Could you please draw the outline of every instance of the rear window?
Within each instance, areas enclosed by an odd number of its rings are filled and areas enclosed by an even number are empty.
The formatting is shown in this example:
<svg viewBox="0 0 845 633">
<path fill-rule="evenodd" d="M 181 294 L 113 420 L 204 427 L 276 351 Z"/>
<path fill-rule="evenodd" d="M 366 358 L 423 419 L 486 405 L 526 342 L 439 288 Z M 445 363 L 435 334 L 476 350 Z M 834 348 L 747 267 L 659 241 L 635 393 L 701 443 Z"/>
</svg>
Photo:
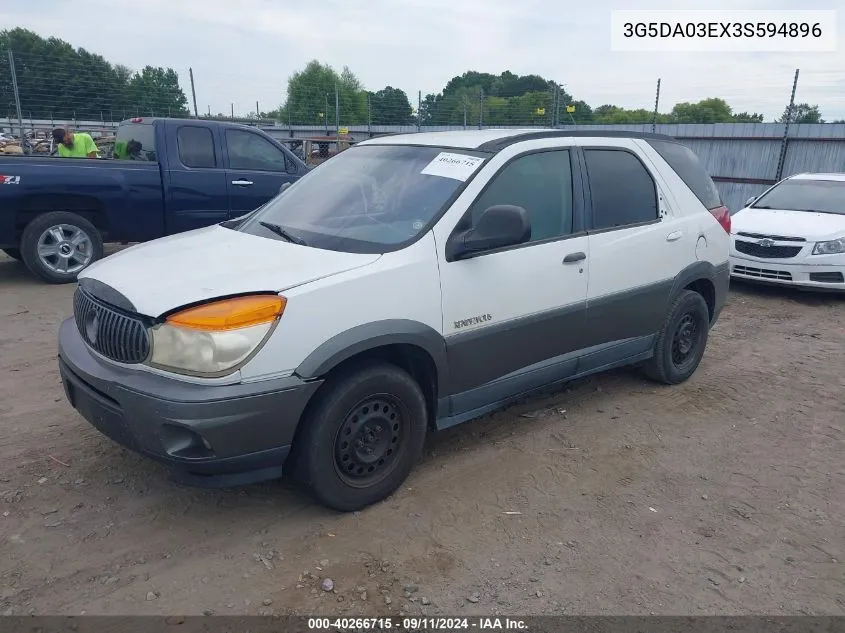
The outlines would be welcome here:
<svg viewBox="0 0 845 633">
<path fill-rule="evenodd" d="M 149 123 L 122 123 L 117 130 L 114 151 L 114 157 L 118 159 L 146 161 L 157 161 L 154 126 Z"/>
<path fill-rule="evenodd" d="M 709 210 L 722 206 L 721 196 L 714 182 L 702 165 L 695 153 L 687 147 L 677 142 L 648 139 L 646 140 L 672 168 L 685 183 L 704 206 Z"/>
</svg>

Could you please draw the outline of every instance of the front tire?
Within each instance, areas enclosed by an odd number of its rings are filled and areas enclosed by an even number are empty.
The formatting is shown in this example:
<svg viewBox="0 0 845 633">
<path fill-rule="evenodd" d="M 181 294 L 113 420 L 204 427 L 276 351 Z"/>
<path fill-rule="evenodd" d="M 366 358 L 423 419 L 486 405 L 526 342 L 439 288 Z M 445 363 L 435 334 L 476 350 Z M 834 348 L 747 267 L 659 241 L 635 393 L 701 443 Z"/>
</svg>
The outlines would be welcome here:
<svg viewBox="0 0 845 633">
<path fill-rule="evenodd" d="M 419 385 L 408 373 L 393 365 L 385 363 L 369 363 L 358 368 L 344 371 L 329 378 L 322 388 L 317 400 L 301 422 L 302 430 L 295 444 L 292 459 L 294 477 L 319 501 L 327 507 L 344 512 L 355 511 L 382 500 L 394 492 L 405 480 L 421 455 L 427 430 L 427 409 L 425 397 Z"/>
<path fill-rule="evenodd" d="M 706 302 L 700 294 L 685 289 L 673 302 L 667 313 L 666 318 L 657 336 L 653 357 L 643 367 L 645 374 L 653 380 L 666 384 L 679 384 L 691 377 L 699 365 L 705 351 L 709 333 L 709 312 Z"/>
<path fill-rule="evenodd" d="M 25 227 L 21 241 L 21 253 L 23 262 L 34 275 L 49 283 L 56 284 L 73 283 L 76 279 L 78 274 L 93 262 L 103 257 L 103 242 L 102 237 L 96 227 L 86 219 L 74 213 L 60 211 L 47 213 L 36 217 Z"/>
</svg>

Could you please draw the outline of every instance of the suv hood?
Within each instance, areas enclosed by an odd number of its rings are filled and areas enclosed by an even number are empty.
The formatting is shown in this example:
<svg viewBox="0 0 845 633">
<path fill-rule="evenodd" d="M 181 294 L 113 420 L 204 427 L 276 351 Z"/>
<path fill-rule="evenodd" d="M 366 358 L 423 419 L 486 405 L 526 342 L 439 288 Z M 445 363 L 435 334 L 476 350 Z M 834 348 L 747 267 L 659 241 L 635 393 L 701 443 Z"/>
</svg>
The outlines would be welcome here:
<svg viewBox="0 0 845 633">
<path fill-rule="evenodd" d="M 801 237 L 811 241 L 822 241 L 839 238 L 845 236 L 845 215 L 786 210 L 749 208 L 744 208 L 732 216 L 732 233 L 744 232 L 768 235 L 775 235 L 789 237 Z"/>
<path fill-rule="evenodd" d="M 376 262 L 380 254 L 350 254 L 305 247 L 283 241 L 245 234 L 216 225 L 132 246 L 93 264 L 79 274 L 79 279 L 90 278 L 106 284 L 119 292 L 132 302 L 139 313 L 154 317 L 185 305 L 225 296 L 251 292 L 281 291 Z"/>
</svg>

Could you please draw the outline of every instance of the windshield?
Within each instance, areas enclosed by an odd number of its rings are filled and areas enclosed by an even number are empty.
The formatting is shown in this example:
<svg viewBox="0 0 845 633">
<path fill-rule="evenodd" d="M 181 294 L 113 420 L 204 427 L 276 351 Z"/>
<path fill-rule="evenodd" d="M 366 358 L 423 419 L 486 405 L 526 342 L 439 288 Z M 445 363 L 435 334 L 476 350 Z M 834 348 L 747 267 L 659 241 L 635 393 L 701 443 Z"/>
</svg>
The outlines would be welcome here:
<svg viewBox="0 0 845 633">
<path fill-rule="evenodd" d="M 235 230 L 273 239 L 292 239 L 314 247 L 331 250 L 362 253 L 380 253 L 392 250 L 416 238 L 439 213 L 489 154 L 468 150 L 446 150 L 442 148 L 400 145 L 367 145 L 349 148 L 317 167 L 263 207 L 245 218 Z"/>
<path fill-rule="evenodd" d="M 753 204 L 751 208 L 766 209 L 777 209 L 801 211 L 809 211 L 834 214 L 845 215 L 845 181 L 832 181 L 792 179 L 777 185 Z"/>
</svg>

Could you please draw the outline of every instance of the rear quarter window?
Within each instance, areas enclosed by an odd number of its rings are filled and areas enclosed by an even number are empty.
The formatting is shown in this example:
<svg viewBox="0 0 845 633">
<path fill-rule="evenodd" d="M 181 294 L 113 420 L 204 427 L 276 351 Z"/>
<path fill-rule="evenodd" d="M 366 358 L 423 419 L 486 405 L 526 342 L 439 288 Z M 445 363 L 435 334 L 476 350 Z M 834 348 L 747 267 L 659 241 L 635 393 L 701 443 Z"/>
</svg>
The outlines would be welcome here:
<svg viewBox="0 0 845 633">
<path fill-rule="evenodd" d="M 155 134 L 154 125 L 147 123 L 125 123 L 118 127 L 115 139 L 115 158 L 157 162 L 157 150 L 155 142 Z"/>
<path fill-rule="evenodd" d="M 646 140 L 673 169 L 703 205 L 709 210 L 722 206 L 721 196 L 714 182 L 703 166 L 695 153 L 683 144 L 676 142 L 651 139 Z"/>
</svg>

